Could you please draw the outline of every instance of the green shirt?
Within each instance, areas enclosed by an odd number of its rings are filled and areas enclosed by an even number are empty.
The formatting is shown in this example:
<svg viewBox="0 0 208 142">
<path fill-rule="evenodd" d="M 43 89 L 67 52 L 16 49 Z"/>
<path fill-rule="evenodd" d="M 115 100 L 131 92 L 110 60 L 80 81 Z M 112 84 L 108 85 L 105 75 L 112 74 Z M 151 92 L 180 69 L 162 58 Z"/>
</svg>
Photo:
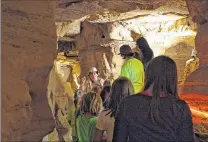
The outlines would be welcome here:
<svg viewBox="0 0 208 142">
<path fill-rule="evenodd" d="M 121 71 L 120 77 L 121 76 L 122 76 L 126 77 L 131 80 L 132 83 L 134 88 L 135 93 L 137 93 L 141 92 L 144 86 L 144 67 L 141 61 L 135 58 L 130 58 L 126 60 L 122 66 Z"/>
<path fill-rule="evenodd" d="M 89 142 L 93 141 L 96 125 L 98 118 L 99 117 L 87 118 L 83 115 L 79 115 L 77 119 L 77 133 L 79 142 Z"/>
</svg>

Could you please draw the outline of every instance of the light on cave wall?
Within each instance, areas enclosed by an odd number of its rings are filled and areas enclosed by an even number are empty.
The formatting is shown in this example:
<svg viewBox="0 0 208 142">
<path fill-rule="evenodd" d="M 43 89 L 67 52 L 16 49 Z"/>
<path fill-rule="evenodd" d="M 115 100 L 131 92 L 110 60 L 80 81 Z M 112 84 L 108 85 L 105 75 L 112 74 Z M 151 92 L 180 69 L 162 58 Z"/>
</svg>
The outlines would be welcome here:
<svg viewBox="0 0 208 142">
<path fill-rule="evenodd" d="M 114 40 L 120 40 L 130 42 L 135 42 L 134 34 L 132 37 L 131 31 L 132 31 L 138 35 L 144 36 L 153 50 L 153 51 L 156 57 L 157 56 L 165 53 L 166 49 L 171 47 L 172 45 L 181 41 L 181 39 L 185 41 L 187 37 L 195 37 L 196 33 L 196 32 L 192 31 L 190 27 L 187 24 L 187 17 L 176 15 L 171 14 L 165 15 L 154 14 L 152 15 L 144 16 L 140 16 L 132 19 L 121 21 L 113 22 L 113 23 L 110 27 L 110 38 Z"/>
<path fill-rule="evenodd" d="M 157 56 L 163 54 L 164 54 L 165 50 L 170 47 L 174 44 L 180 41 L 177 40 L 180 38 L 180 40 L 187 37 L 193 37 L 197 34 L 196 33 L 190 30 L 186 30 L 188 31 L 173 32 L 175 31 L 171 32 L 172 31 L 168 32 L 159 32 L 161 33 L 152 32 L 146 33 L 144 36 L 147 40 L 149 44 L 153 50 L 156 57 Z"/>
<path fill-rule="evenodd" d="M 129 31 L 130 30 L 125 29 L 121 29 L 119 32 L 119 35 L 123 38 L 120 40 L 127 40 L 129 39 L 125 37 L 131 37 L 131 35 Z M 121 36 L 124 35 L 126 36 Z"/>
<path fill-rule="evenodd" d="M 186 21 L 185 17 L 174 15 L 162 15 L 154 14 L 156 15 L 145 16 L 144 18 L 140 19 L 134 19 L 135 25 L 141 25 L 136 27 L 138 27 L 138 29 L 139 33 L 144 36 L 147 40 L 153 51 L 156 57 L 157 56 L 163 54 L 164 54 L 166 49 L 170 47 L 174 44 L 180 41 L 177 40 L 189 37 L 194 37 L 196 36 L 196 32 L 192 31 L 187 25 L 187 21 Z"/>
</svg>

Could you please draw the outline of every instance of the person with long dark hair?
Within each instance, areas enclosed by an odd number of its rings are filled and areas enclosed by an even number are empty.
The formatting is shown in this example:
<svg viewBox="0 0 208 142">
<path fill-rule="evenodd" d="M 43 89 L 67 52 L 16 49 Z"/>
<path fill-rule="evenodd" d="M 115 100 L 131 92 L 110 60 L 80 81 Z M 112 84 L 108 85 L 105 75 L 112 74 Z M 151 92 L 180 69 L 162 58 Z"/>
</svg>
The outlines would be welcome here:
<svg viewBox="0 0 208 142">
<path fill-rule="evenodd" d="M 146 81 L 144 91 L 139 94 L 128 96 L 123 99 L 120 104 L 117 112 L 115 118 L 115 125 L 114 129 L 113 142 L 132 141 L 142 141 L 140 142 L 148 141 L 163 142 L 170 141 L 174 141 L 180 142 L 185 141 L 190 142 L 194 141 L 193 125 L 192 120 L 191 112 L 189 107 L 186 102 L 180 99 L 178 95 L 177 76 L 177 70 L 175 62 L 170 58 L 166 56 L 159 56 L 155 58 L 148 64 L 146 72 Z"/>
<path fill-rule="evenodd" d="M 108 99 L 108 98 L 110 94 L 111 86 L 105 86 L 101 92 L 100 94 L 102 101 L 103 108 L 107 108 L 108 102 L 107 103 Z"/>
<path fill-rule="evenodd" d="M 139 48 L 139 55 L 140 59 L 144 65 L 144 67 L 145 69 L 147 65 L 154 57 L 154 55 L 152 50 L 149 45 L 147 41 L 144 37 L 141 37 L 137 39 L 136 42 L 137 48 Z"/>
<path fill-rule="evenodd" d="M 113 132 L 114 124 L 114 117 L 117 110 L 118 106 L 120 102 L 125 96 L 132 95 L 134 94 L 134 91 L 133 86 L 131 82 L 128 78 L 124 77 L 119 77 L 119 78 L 115 80 L 112 86 L 111 92 L 109 98 L 107 108 L 104 109 L 99 116 L 96 126 L 96 130 L 95 134 L 94 141 L 102 141 L 103 135 L 105 130 L 107 134 L 107 141 L 112 141 Z"/>
</svg>

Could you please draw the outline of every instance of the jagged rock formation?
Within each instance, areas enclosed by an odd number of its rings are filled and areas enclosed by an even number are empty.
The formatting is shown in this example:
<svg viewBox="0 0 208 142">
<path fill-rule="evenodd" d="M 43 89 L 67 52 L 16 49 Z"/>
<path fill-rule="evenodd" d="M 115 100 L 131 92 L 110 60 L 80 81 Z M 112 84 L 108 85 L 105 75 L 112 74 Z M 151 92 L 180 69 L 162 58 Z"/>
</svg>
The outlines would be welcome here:
<svg viewBox="0 0 208 142">
<path fill-rule="evenodd" d="M 206 73 L 208 70 L 208 25 L 208 1 L 206 0 L 197 1 L 195 0 L 187 0 L 187 4 L 191 17 L 192 15 L 193 21 L 197 23 L 199 28 L 198 27 L 197 34 L 195 40 L 195 45 L 198 52 L 198 56 L 200 59 L 200 63 L 199 68 L 188 77 L 185 84 L 184 89 L 184 93 L 190 93 L 190 92 L 199 94 L 208 95 L 208 78 L 206 74 Z"/>
<path fill-rule="evenodd" d="M 200 63 L 199 68 L 188 77 L 185 83 L 184 89 L 184 93 L 195 93 L 199 94 L 208 95 L 208 78 L 206 74 L 206 73 L 208 70 L 208 34 L 208 23 L 204 23 L 206 24 L 200 25 L 200 29 L 199 27 L 195 41 L 196 45 L 196 48 L 198 52 L 198 56 L 200 59 Z"/>
<path fill-rule="evenodd" d="M 194 0 L 186 0 L 188 9 L 190 14 L 192 17 L 193 22 L 198 23 L 196 24 L 202 25 L 208 21 L 208 11 L 207 6 L 208 8 L 208 4 L 207 0 L 198 0 L 200 1 Z"/>
<path fill-rule="evenodd" d="M 2 117 L 2 141 L 41 141 L 44 136 L 53 131 L 55 125 L 47 99 L 47 89 L 49 73 L 53 65 L 53 61 L 56 56 L 56 38 L 54 14 L 54 2 L 50 1 L 6 1 L 2 1 L 2 75 Z"/>
<path fill-rule="evenodd" d="M 170 56 L 176 61 L 178 67 L 179 79 L 181 78 L 185 66 L 185 62 L 190 58 L 191 51 L 194 47 L 195 27 L 189 16 L 185 0 L 166 1 L 162 0 L 158 1 L 153 1 L 149 0 L 143 1 L 106 1 L 102 0 L 96 1 L 71 1 L 67 1 L 57 2 L 56 12 L 57 28 L 58 36 L 66 36 L 76 38 L 76 47 L 79 52 L 79 54 L 82 71 L 81 77 L 86 76 L 88 71 L 91 66 L 96 66 L 99 70 L 102 77 L 107 78 L 112 75 L 114 78 L 118 77 L 123 60 L 118 56 L 119 48 L 122 44 L 129 44 L 133 47 L 135 47 L 135 38 L 132 32 L 146 37 L 156 57 L 157 56 L 163 54 Z M 106 59 L 103 59 L 103 54 L 106 54 Z M 176 55 L 171 53 L 180 53 L 180 55 Z M 68 13 L 68 11 L 73 11 L 72 13 Z M 106 69 L 106 65 L 108 66 L 108 70 Z M 171 48 L 171 50 L 167 49 Z"/>
<path fill-rule="evenodd" d="M 80 60 L 81 66 L 83 71 L 87 71 L 91 66 L 97 66 L 100 71 L 102 76 L 107 77 L 113 75 L 114 78 L 118 77 L 122 63 L 121 57 L 117 55 L 119 52 L 119 47 L 123 44 L 130 44 L 132 48 L 135 47 L 135 39 L 133 33 L 144 36 L 148 41 L 156 57 L 157 56 L 163 54 L 170 56 L 176 61 L 178 67 L 179 77 L 180 79 L 183 72 L 185 66 L 185 62 L 190 58 L 191 51 L 194 47 L 194 42 L 195 32 L 187 25 L 188 21 L 188 17 L 186 14 L 182 16 L 171 14 L 158 15 L 153 12 L 147 12 L 143 13 L 139 11 L 135 11 L 123 14 L 117 15 L 112 16 L 110 12 L 106 11 L 100 15 L 94 14 L 89 16 L 82 24 L 82 30 L 80 35 L 76 36 L 76 46 L 79 51 L 80 55 Z M 105 53 L 107 57 L 107 59 L 110 69 L 106 75 L 105 63 L 103 64 L 102 54 Z M 87 72 L 82 72 L 82 76 L 86 76 Z"/>
<path fill-rule="evenodd" d="M 57 67 L 56 62 L 55 62 L 54 66 L 50 73 L 50 78 L 48 86 L 48 99 L 50 107 L 52 111 L 53 117 L 55 121 L 55 127 L 54 131 L 50 134 L 48 136 L 49 141 L 53 140 L 54 141 L 72 141 L 71 134 L 71 128 L 67 120 L 67 115 L 73 103 L 73 89 L 71 88 L 71 84 L 65 79 L 64 78 L 60 72 Z M 66 76 L 69 76 L 70 73 L 68 71 L 68 75 L 67 73 Z"/>
<path fill-rule="evenodd" d="M 80 21 L 84 21 L 90 14 L 92 19 L 92 14 L 94 14 L 93 18 L 100 19 L 106 18 L 106 16 L 115 18 L 122 14 L 123 18 L 126 19 L 128 15 L 125 15 L 125 13 L 131 11 L 136 10 L 135 12 L 139 13 L 144 16 L 147 14 L 152 13 L 170 13 L 181 14 L 183 15 L 188 13 L 185 0 L 156 0 L 158 1 L 152 0 L 116 0 L 112 1 L 98 0 L 64 0 L 60 1 L 57 1 L 56 9 L 55 14 L 58 30 L 57 35 L 62 36 L 73 33 L 76 34 L 79 29 L 80 25 Z M 110 14 L 104 16 L 102 13 L 106 10 L 110 11 Z M 61 31 L 59 30 L 62 29 Z"/>
<path fill-rule="evenodd" d="M 185 0 L 156 0 L 158 1 L 152 0 L 116 0 L 112 1 L 100 0 L 63 0 L 61 1 L 57 1 L 56 12 L 56 21 L 68 21 L 82 18 L 84 16 L 96 13 L 101 12 L 105 9 L 107 9 L 111 11 L 115 11 L 119 13 L 123 13 L 134 10 L 154 10 L 160 8 L 161 11 L 172 11 L 178 13 L 182 13 L 187 10 L 186 4 Z"/>
<path fill-rule="evenodd" d="M 196 108 L 201 111 L 206 115 L 205 117 L 201 114 L 197 116 L 197 112 L 192 112 L 193 114 L 194 127 L 196 132 L 199 133 L 199 136 L 202 141 L 207 141 L 208 124 L 207 123 L 208 120 L 207 115 L 207 106 L 208 84 L 208 79 L 207 75 L 208 69 L 208 19 L 207 14 L 208 16 L 208 1 L 206 0 L 196 1 L 198 0 L 186 0 L 189 11 L 191 16 L 193 20 L 197 25 L 198 26 L 197 33 L 195 40 L 195 45 L 198 52 L 198 56 L 200 60 L 199 68 L 192 73 L 187 78 L 184 85 L 182 93 L 184 94 L 185 99 L 187 94 L 187 101 L 191 107 Z"/>
</svg>

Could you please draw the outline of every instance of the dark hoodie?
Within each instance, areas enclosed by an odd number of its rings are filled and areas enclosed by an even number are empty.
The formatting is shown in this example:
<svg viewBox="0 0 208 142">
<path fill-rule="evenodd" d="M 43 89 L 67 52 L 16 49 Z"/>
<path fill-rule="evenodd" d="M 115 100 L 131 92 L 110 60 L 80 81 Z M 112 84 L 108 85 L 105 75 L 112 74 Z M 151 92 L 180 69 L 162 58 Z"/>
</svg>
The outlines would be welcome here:
<svg viewBox="0 0 208 142">
<path fill-rule="evenodd" d="M 139 48 L 140 49 L 142 53 L 140 54 L 142 54 L 141 58 L 142 56 L 141 60 L 144 65 L 145 69 L 147 65 L 154 57 L 154 55 L 152 50 L 149 45 L 147 41 L 144 37 L 140 37 L 142 38 L 137 39 L 136 43 Z"/>
</svg>

